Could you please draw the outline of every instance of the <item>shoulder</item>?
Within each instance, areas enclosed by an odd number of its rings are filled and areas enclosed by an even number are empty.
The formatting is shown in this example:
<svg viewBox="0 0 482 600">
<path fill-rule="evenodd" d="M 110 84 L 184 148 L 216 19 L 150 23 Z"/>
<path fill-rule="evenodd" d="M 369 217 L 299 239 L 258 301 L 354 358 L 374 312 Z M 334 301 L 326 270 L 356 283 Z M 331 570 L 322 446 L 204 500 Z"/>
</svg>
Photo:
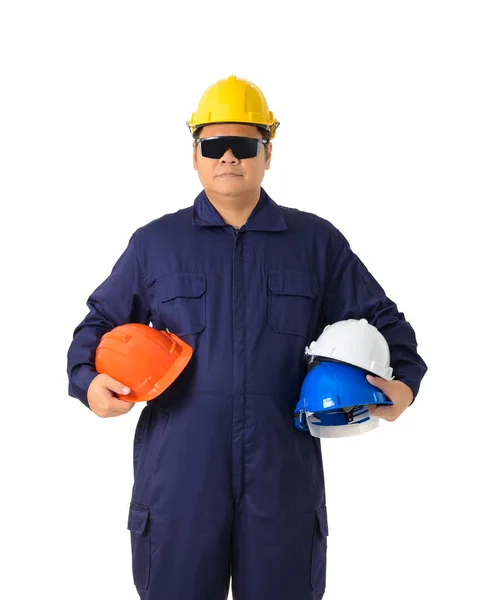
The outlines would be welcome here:
<svg viewBox="0 0 482 600">
<path fill-rule="evenodd" d="M 141 226 L 136 229 L 133 235 L 139 242 L 144 242 L 152 239 L 156 239 L 168 237 L 174 233 L 178 233 L 185 228 L 192 227 L 193 213 L 193 205 L 180 209 L 172 213 L 168 213 L 162 216 L 152 220 Z"/>
<path fill-rule="evenodd" d="M 290 207 L 280 206 L 282 213 L 287 225 L 288 230 L 292 229 L 296 231 L 301 230 L 306 233 L 310 232 L 330 238 L 338 232 L 338 230 L 334 224 L 329 220 L 311 212 L 305 211 Z"/>
</svg>

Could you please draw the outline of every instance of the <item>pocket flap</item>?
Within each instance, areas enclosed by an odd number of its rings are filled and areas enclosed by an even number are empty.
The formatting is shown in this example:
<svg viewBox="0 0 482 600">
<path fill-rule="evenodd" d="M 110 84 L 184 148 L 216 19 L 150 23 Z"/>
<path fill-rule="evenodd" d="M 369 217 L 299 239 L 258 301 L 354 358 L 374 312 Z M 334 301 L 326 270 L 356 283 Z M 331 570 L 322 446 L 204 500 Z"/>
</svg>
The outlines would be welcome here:
<svg viewBox="0 0 482 600">
<path fill-rule="evenodd" d="M 177 297 L 200 297 L 206 290 L 206 275 L 203 273 L 196 273 L 190 274 L 179 273 L 167 275 L 158 280 L 156 287 L 156 292 L 161 301 L 165 302 Z"/>
<path fill-rule="evenodd" d="M 310 276 L 306 273 L 302 271 L 278 271 L 269 273 L 268 280 L 268 284 L 271 291 L 275 294 L 302 296 L 313 298 L 318 294 L 318 282 L 316 278 Z"/>
<path fill-rule="evenodd" d="M 317 518 L 322 536 L 326 537 L 329 533 L 327 516 L 327 512 L 326 505 L 324 505 L 316 509 Z"/>
<path fill-rule="evenodd" d="M 140 535 L 143 535 L 147 528 L 149 517 L 149 509 L 148 507 L 131 502 L 130 505 L 128 519 L 128 523 L 127 528 L 131 531 Z"/>
</svg>

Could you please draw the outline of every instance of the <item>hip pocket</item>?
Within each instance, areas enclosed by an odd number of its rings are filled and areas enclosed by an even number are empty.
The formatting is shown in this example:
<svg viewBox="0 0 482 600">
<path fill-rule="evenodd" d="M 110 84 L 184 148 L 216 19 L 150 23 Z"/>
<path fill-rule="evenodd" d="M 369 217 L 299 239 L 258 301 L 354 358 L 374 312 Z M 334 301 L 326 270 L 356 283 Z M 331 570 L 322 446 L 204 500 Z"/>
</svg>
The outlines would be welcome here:
<svg viewBox="0 0 482 600">
<path fill-rule="evenodd" d="M 160 447 L 164 440 L 164 435 L 169 419 L 169 415 L 168 411 L 162 408 L 154 406 L 153 400 L 146 404 L 141 413 L 135 429 L 133 445 L 133 464 L 134 480 L 137 485 L 139 479 L 144 480 L 151 472 L 154 467 Z"/>
<path fill-rule="evenodd" d="M 318 592 L 324 591 L 326 586 L 326 563 L 328 527 L 326 506 L 324 505 L 315 510 L 315 522 L 312 546 L 311 575 L 311 585 L 313 589 Z"/>
<path fill-rule="evenodd" d="M 148 402 L 143 409 L 140 415 L 135 429 L 133 445 L 133 453 L 134 475 L 136 474 L 141 450 L 141 444 L 143 440 L 147 425 L 147 421 L 150 415 L 150 411 L 151 407 Z"/>
<path fill-rule="evenodd" d="M 151 558 L 149 516 L 149 508 L 131 501 L 129 509 L 128 524 L 127 528 L 130 530 L 131 538 L 132 560 L 132 570 L 134 582 L 137 588 L 141 590 L 147 589 L 149 583 Z"/>
<path fill-rule="evenodd" d="M 301 271 L 273 271 L 268 274 L 268 291 L 269 298 L 268 313 L 268 322 L 275 332 L 306 337 L 313 317 L 315 305 L 314 299 L 318 294 L 318 280 Z"/>
</svg>

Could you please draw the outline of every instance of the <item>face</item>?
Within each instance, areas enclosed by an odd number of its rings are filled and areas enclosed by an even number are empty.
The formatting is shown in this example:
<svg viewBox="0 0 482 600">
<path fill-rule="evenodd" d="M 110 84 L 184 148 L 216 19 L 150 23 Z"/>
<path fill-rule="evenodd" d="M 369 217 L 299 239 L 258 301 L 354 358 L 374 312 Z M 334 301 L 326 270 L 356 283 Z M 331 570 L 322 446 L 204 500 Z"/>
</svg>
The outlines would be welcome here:
<svg viewBox="0 0 482 600">
<path fill-rule="evenodd" d="M 236 158 L 229 147 L 221 158 L 217 159 L 202 157 L 200 144 L 193 142 L 193 165 L 206 192 L 211 192 L 220 196 L 233 197 L 256 193 L 259 189 L 265 173 L 270 167 L 272 145 L 270 141 L 267 145 L 267 154 L 262 144 L 257 156 L 249 159 L 241 159 Z M 201 132 L 201 138 L 220 136 L 238 136 L 262 139 L 262 135 L 255 126 L 242 124 L 213 124 L 204 126 Z M 222 176 L 226 173 L 233 173 L 238 176 Z"/>
</svg>

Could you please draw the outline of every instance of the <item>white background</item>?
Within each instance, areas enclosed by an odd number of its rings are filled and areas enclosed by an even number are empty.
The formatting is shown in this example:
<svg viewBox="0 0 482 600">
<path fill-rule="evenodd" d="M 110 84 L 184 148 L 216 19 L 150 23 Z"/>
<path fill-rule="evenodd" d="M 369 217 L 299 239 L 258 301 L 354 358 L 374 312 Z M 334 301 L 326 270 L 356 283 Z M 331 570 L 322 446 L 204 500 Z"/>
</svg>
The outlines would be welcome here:
<svg viewBox="0 0 482 600">
<path fill-rule="evenodd" d="M 86 314 L 86 296 L 106 278 L 136 227 L 191 203 L 202 188 L 191 163 L 191 140 L 186 124 L 204 89 L 232 73 L 259 85 L 281 124 L 274 142 L 273 161 L 262 184 L 276 203 L 314 212 L 336 225 L 416 331 L 420 353 L 430 367 L 415 403 L 395 423 L 382 422 L 377 430 L 356 438 L 323 442 L 330 530 L 326 600 L 371 599 L 480 598 L 481 478 L 481 434 L 480 221 L 475 216 L 481 200 L 482 121 L 480 7 L 479 2 L 411 0 L 403 2 L 372 1 L 200 3 L 169 5 L 161 2 L 57 1 L 32 2 L 5 0 L 0 8 L 0 161 L 2 293 L 1 534 L 0 597 L 12 600 L 42 597 L 58 600 L 135 600 L 127 518 L 132 482 L 132 437 L 142 403 L 122 418 L 100 419 L 67 393 L 66 356 L 73 330 Z"/>
</svg>

